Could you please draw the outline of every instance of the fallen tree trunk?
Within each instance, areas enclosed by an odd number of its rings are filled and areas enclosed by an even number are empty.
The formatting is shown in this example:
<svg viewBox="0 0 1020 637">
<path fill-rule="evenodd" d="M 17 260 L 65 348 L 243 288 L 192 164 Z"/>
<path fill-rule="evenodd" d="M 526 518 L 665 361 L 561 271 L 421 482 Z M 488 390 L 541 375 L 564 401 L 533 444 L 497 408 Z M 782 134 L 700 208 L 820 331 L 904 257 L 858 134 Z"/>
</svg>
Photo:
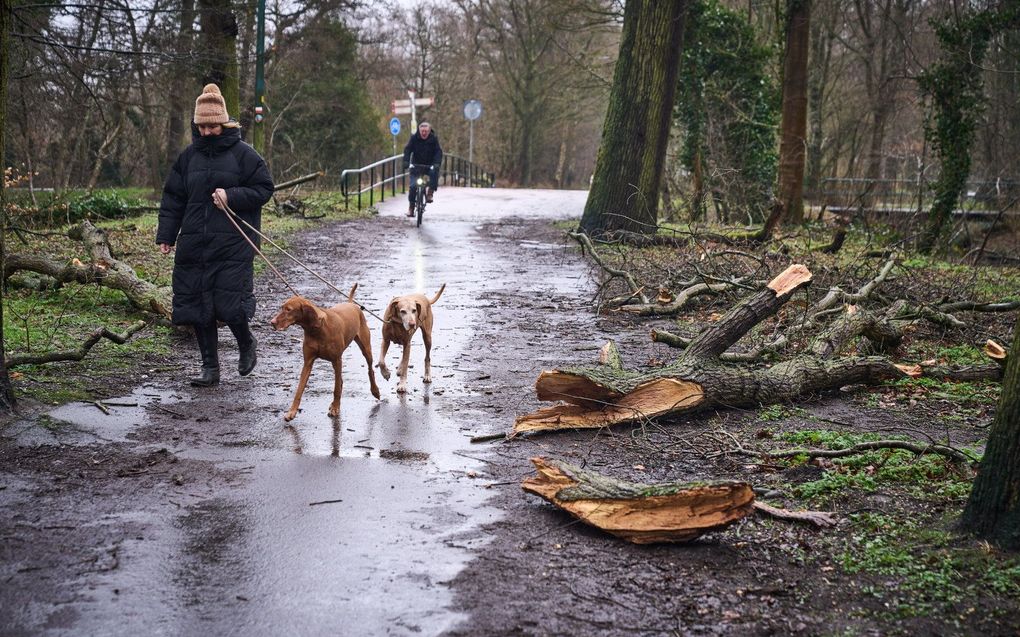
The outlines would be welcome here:
<svg viewBox="0 0 1020 637">
<path fill-rule="evenodd" d="M 1001 379 L 1005 353 L 989 346 L 985 351 L 996 363 L 954 369 L 929 365 L 896 365 L 884 356 L 855 356 L 835 358 L 851 341 L 864 336 L 872 351 L 889 352 L 899 347 L 904 328 L 920 318 L 941 323 L 956 318 L 932 308 L 910 308 L 905 301 L 896 302 L 880 315 L 850 305 L 844 306 L 844 313 L 815 338 L 803 354 L 766 368 L 734 364 L 756 360 L 767 352 L 778 352 L 790 342 L 790 336 L 820 322 L 821 315 L 839 311 L 838 302 L 853 303 L 868 298 L 889 274 L 896 260 L 893 254 L 876 277 L 853 294 L 833 288 L 806 312 L 806 320 L 785 328 L 777 339 L 750 352 L 727 352 L 730 347 L 760 322 L 776 314 L 795 292 L 810 283 L 811 273 L 802 265 L 792 265 L 763 289 L 740 302 L 725 316 L 690 339 L 654 330 L 651 338 L 684 350 L 673 363 L 649 372 L 627 371 L 618 366 L 574 367 L 542 372 L 535 385 L 539 400 L 563 402 L 516 418 L 513 433 L 573 428 L 595 428 L 721 406 L 752 407 L 791 400 L 802 395 L 857 384 L 877 384 L 889 379 L 921 376 L 949 380 Z"/>
<path fill-rule="evenodd" d="M 645 484 L 620 481 L 565 463 L 543 458 L 532 458 L 539 474 L 524 481 L 521 487 L 526 491 L 540 496 L 586 523 L 629 541 L 640 544 L 659 542 L 688 542 L 709 531 L 721 529 L 746 516 L 754 510 L 754 491 L 748 483 L 736 481 L 682 484 Z"/>
<path fill-rule="evenodd" d="M 275 190 L 277 192 L 286 188 L 302 184 L 315 179 L 324 175 L 322 171 L 317 172 L 306 175 L 275 185 Z"/>
<path fill-rule="evenodd" d="M 543 372 L 535 384 L 539 400 L 565 402 L 518 417 L 513 433 L 571 428 L 598 428 L 615 424 L 721 406 L 754 406 L 785 401 L 804 394 L 837 388 L 845 385 L 880 382 L 887 379 L 905 377 L 905 373 L 883 356 L 857 356 L 834 360 L 830 358 L 855 331 L 847 326 L 854 321 L 840 322 L 818 338 L 806 354 L 764 369 L 751 368 L 724 363 L 719 358 L 730 346 L 757 324 L 776 313 L 796 291 L 809 284 L 812 275 L 803 265 L 793 265 L 769 283 L 764 289 L 742 301 L 721 319 L 705 328 L 692 340 L 674 363 L 651 372 L 635 372 L 606 366 L 568 368 Z"/>
<path fill-rule="evenodd" d="M 75 259 L 69 262 L 62 262 L 42 255 L 17 253 L 7 255 L 4 265 L 4 280 L 14 273 L 25 270 L 49 276 L 62 283 L 75 282 L 82 284 L 96 284 L 122 291 L 134 306 L 170 320 L 172 295 L 169 287 L 159 287 L 138 277 L 130 265 L 113 257 L 106 233 L 88 221 L 84 221 L 66 231 L 68 237 L 82 242 L 88 251 L 91 262 L 87 264 Z"/>
</svg>

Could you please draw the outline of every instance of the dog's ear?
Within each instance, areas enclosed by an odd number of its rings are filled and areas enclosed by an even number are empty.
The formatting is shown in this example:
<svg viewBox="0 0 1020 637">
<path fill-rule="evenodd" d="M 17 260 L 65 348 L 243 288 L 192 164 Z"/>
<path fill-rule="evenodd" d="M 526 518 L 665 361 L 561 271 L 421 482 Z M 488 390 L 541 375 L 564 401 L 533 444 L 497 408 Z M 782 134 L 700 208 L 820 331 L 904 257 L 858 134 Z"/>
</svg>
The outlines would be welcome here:
<svg viewBox="0 0 1020 637">
<path fill-rule="evenodd" d="M 326 324 L 327 315 L 325 311 L 317 307 L 313 307 L 315 313 L 316 325 L 321 328 Z"/>
<path fill-rule="evenodd" d="M 300 309 L 301 324 L 308 327 L 321 327 L 325 320 L 325 313 L 310 302 L 303 299 Z"/>
<path fill-rule="evenodd" d="M 384 322 L 388 322 L 392 320 L 398 311 L 397 306 L 397 299 L 395 298 L 391 300 L 384 313 L 383 318 Z"/>
<path fill-rule="evenodd" d="M 415 303 L 417 315 L 418 320 L 421 320 L 422 314 L 422 305 L 417 302 Z"/>
</svg>

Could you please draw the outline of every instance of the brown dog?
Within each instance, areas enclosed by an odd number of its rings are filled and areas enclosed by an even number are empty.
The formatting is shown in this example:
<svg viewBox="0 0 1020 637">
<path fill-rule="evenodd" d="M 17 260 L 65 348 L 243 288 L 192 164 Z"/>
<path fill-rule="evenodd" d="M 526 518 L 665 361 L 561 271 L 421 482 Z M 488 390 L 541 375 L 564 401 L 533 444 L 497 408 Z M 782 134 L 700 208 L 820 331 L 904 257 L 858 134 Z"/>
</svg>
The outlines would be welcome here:
<svg viewBox="0 0 1020 637">
<path fill-rule="evenodd" d="M 389 304 L 383 318 L 382 342 L 380 354 L 379 368 L 382 375 L 387 381 L 390 377 L 390 372 L 385 363 L 385 357 L 390 343 L 400 344 L 403 350 L 398 374 L 399 380 L 396 391 L 404 394 L 407 390 L 406 382 L 411 340 L 415 331 L 420 327 L 425 348 L 425 366 L 424 383 L 431 383 L 431 365 L 430 354 L 432 343 L 433 314 L 431 308 L 439 299 L 445 288 L 445 283 L 430 301 L 424 294 L 411 294 L 394 297 Z"/>
<path fill-rule="evenodd" d="M 295 397 L 283 420 L 290 422 L 296 415 L 315 359 L 324 359 L 332 364 L 335 375 L 333 399 L 327 415 L 334 417 L 338 416 L 343 384 L 342 373 L 342 354 L 353 340 L 357 343 L 368 364 L 368 373 L 372 394 L 377 400 L 380 396 L 374 373 L 370 342 L 370 332 L 365 318 L 359 306 L 353 302 L 353 295 L 357 287 L 356 283 L 350 291 L 347 302 L 336 305 L 325 311 L 301 296 L 294 296 L 285 301 L 280 311 L 270 322 L 276 330 L 284 330 L 296 323 L 304 329 L 303 350 L 304 362 Z"/>
</svg>

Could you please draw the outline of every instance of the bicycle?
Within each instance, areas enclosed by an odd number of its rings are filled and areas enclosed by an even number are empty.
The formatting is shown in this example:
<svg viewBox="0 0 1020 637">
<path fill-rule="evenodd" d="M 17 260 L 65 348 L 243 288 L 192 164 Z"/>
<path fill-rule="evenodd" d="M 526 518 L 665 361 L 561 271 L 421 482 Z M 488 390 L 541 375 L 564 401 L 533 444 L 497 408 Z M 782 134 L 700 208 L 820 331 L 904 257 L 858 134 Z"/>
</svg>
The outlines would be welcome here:
<svg viewBox="0 0 1020 637">
<path fill-rule="evenodd" d="M 420 227 L 426 205 L 426 191 L 430 183 L 430 177 L 431 165 L 427 164 L 409 164 L 409 172 L 411 179 L 411 188 L 415 191 L 414 198 L 414 209 L 416 213 L 417 226 Z"/>
</svg>

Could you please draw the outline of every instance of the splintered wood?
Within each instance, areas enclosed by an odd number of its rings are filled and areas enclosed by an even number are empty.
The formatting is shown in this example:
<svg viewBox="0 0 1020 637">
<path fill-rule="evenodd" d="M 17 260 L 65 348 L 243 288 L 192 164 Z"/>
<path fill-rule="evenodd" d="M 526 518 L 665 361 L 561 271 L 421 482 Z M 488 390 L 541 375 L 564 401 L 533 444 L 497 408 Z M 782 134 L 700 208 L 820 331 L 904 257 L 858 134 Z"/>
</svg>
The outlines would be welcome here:
<svg viewBox="0 0 1020 637">
<path fill-rule="evenodd" d="M 1008 353 L 1006 349 L 996 342 L 990 339 L 988 339 L 985 344 L 983 351 L 991 360 L 1004 367 L 1007 361 Z"/>
<path fill-rule="evenodd" d="M 568 403 L 543 408 L 518 418 L 514 427 L 514 433 L 542 430 L 576 428 L 599 428 L 617 423 L 640 420 L 687 408 L 693 408 L 704 399 L 704 391 L 698 383 L 669 378 L 655 379 L 637 386 L 634 390 L 622 396 L 594 383 L 586 378 L 560 372 L 543 372 L 536 385 L 539 398 L 545 400 L 562 400 Z"/>
<path fill-rule="evenodd" d="M 777 297 L 783 297 L 795 291 L 805 284 L 811 281 L 812 275 L 806 266 L 799 264 L 795 264 L 790 266 L 778 276 L 768 283 L 767 287 L 775 292 Z"/>
<path fill-rule="evenodd" d="M 565 463 L 543 458 L 532 458 L 539 474 L 524 481 L 521 487 L 526 491 L 538 495 L 590 525 L 637 544 L 691 541 L 709 531 L 721 529 L 753 512 L 754 493 L 750 485 L 744 482 L 730 481 L 704 483 L 652 485 L 620 481 Z"/>
</svg>

